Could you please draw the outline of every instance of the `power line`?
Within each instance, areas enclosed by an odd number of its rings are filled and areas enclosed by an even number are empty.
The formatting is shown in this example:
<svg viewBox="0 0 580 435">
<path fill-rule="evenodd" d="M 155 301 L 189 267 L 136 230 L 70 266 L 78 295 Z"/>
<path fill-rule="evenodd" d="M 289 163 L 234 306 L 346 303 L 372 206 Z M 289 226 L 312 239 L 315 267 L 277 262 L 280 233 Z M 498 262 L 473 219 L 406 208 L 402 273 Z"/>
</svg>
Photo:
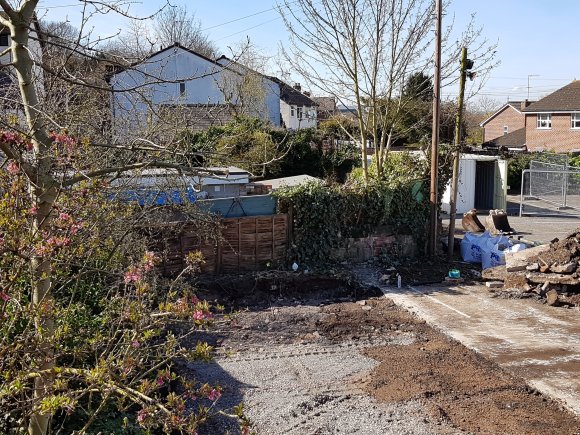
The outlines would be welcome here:
<svg viewBox="0 0 580 435">
<path fill-rule="evenodd" d="M 272 8 L 267 9 L 254 13 L 225 22 L 215 25 L 202 29 L 204 32 L 208 30 L 223 26 L 229 24 L 249 18 L 268 12 L 278 9 L 276 7 L 272 7 Z M 295 1 L 290 2 L 287 4 L 293 4 L 297 2 L 299 0 L 295 0 Z"/>
<path fill-rule="evenodd" d="M 220 38 L 214 41 L 222 41 L 220 40 L 226 39 L 239 34 L 244 33 L 255 28 L 259 27 L 264 25 L 278 20 L 282 18 L 280 17 L 276 17 L 276 18 L 263 22 L 253 26 L 221 38 Z"/>
</svg>

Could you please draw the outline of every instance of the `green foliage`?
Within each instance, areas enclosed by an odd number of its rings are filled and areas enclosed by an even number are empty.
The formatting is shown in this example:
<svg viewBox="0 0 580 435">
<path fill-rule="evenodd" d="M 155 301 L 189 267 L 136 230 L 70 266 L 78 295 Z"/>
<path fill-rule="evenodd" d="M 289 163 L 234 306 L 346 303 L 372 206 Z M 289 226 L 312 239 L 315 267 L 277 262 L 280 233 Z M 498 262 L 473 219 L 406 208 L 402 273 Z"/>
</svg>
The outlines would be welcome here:
<svg viewBox="0 0 580 435">
<path fill-rule="evenodd" d="M 423 239 L 429 210 L 425 185 L 422 181 L 394 186 L 384 182 L 376 182 L 366 187 L 356 183 L 347 186 L 336 184 L 327 184 L 316 182 L 277 191 L 276 195 L 279 199 L 279 208 L 281 212 L 288 212 L 291 207 L 294 221 L 293 244 L 290 254 L 292 259 L 313 264 L 324 264 L 332 261 L 336 250 L 344 246 L 348 238 L 365 237 L 381 226 L 388 226 L 400 233 L 412 234 L 418 241 Z"/>
<path fill-rule="evenodd" d="M 182 132 L 181 136 L 187 145 L 190 153 L 205 153 L 206 157 L 197 162 L 221 167 L 227 162 L 232 162 L 236 165 L 264 178 L 282 177 L 305 174 L 321 178 L 345 179 L 348 172 L 360 162 L 359 151 L 352 145 L 345 145 L 338 148 L 334 147 L 327 149 L 323 148 L 323 139 L 327 135 L 314 129 L 304 129 L 289 131 L 273 128 L 268 123 L 256 118 L 241 117 L 223 126 L 215 126 L 201 133 Z M 271 163 L 264 165 L 265 161 Z"/>
<path fill-rule="evenodd" d="M 517 190 L 521 189 L 521 183 L 522 171 L 529 168 L 531 159 L 532 160 L 535 158 L 537 153 L 525 153 L 514 155 L 508 158 L 508 178 L 507 182 L 510 187 L 510 190 Z"/>
</svg>

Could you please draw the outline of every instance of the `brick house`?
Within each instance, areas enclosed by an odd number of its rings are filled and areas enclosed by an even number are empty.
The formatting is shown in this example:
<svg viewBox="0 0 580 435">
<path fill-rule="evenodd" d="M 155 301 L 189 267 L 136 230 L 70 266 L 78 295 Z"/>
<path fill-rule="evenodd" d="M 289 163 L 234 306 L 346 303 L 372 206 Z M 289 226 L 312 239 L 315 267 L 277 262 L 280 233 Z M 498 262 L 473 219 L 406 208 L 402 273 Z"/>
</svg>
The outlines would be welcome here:
<svg viewBox="0 0 580 435">
<path fill-rule="evenodd" d="M 523 109 L 522 111 L 525 117 L 526 148 L 530 151 L 546 151 L 563 152 L 580 151 L 580 81 L 576 80 Z"/>
<path fill-rule="evenodd" d="M 522 134 L 525 124 L 525 116 L 522 111 L 531 103 L 527 101 L 512 101 L 507 103 L 482 122 L 480 125 L 484 130 L 483 135 L 483 143 L 490 146 L 496 146 L 505 145 L 516 147 L 523 146 L 525 142 L 520 143 Z M 499 145 L 498 141 L 502 142 Z"/>
</svg>

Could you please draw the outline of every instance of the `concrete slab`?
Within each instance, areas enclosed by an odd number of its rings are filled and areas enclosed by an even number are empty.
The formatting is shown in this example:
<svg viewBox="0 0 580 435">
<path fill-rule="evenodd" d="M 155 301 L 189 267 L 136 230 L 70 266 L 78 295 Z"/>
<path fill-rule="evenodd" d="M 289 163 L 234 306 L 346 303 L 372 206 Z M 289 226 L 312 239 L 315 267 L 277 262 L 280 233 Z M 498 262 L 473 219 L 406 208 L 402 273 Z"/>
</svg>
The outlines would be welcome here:
<svg viewBox="0 0 580 435">
<path fill-rule="evenodd" d="M 486 286 L 433 286 L 411 287 L 400 289 L 382 286 L 383 293 L 401 306 L 415 313 L 436 328 L 523 378 L 533 387 L 559 401 L 574 413 L 580 416 L 580 311 L 562 308 L 549 307 L 530 300 L 520 300 L 492 298 Z"/>
</svg>

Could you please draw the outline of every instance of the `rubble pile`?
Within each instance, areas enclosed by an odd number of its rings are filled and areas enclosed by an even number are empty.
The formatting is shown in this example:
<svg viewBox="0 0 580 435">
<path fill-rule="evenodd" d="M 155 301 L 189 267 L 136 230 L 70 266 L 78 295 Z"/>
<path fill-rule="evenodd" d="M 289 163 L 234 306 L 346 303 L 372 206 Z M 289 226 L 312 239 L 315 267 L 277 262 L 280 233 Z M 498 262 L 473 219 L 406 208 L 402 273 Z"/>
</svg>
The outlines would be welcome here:
<svg viewBox="0 0 580 435">
<path fill-rule="evenodd" d="M 534 294 L 543 299 L 549 306 L 580 306 L 580 227 L 562 240 L 555 239 L 548 245 L 543 245 L 518 252 L 508 252 L 505 256 L 505 265 L 484 270 L 482 274 L 483 278 L 488 281 L 487 286 L 494 289 L 501 287 L 501 291 L 523 294 Z M 499 285 L 503 282 L 503 286 Z"/>
</svg>

